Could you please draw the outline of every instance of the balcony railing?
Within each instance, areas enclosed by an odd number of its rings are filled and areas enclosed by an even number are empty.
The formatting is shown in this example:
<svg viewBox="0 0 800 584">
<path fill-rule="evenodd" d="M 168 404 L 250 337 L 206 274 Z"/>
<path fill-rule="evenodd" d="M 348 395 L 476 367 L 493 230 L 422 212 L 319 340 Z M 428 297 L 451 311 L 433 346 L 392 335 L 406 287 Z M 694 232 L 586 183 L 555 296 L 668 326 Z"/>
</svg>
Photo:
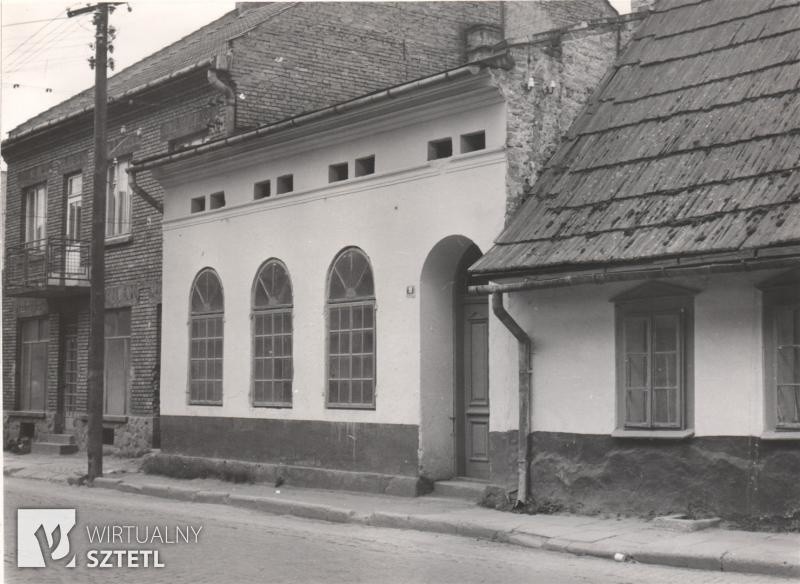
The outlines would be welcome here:
<svg viewBox="0 0 800 584">
<path fill-rule="evenodd" d="M 26 243 L 8 248 L 6 256 L 6 294 L 22 296 L 48 296 L 58 294 L 78 292 L 88 288 L 90 282 L 89 257 L 89 242 L 52 237 Z"/>
</svg>

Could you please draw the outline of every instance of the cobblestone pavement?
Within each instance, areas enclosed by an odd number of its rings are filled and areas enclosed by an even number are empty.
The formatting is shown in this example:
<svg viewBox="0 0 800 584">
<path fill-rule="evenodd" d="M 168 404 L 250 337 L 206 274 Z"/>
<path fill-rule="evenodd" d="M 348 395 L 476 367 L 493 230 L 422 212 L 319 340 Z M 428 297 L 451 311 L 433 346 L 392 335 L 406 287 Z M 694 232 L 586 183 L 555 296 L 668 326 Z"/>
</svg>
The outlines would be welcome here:
<svg viewBox="0 0 800 584">
<path fill-rule="evenodd" d="M 583 558 L 445 535 L 312 521 L 289 517 L 266 515 L 228 506 L 172 501 L 101 489 L 92 489 L 17 478 L 5 479 L 5 582 L 56 583 L 101 582 L 105 584 L 136 582 L 204 583 L 335 582 L 405 583 L 424 582 L 518 582 L 550 584 L 569 583 L 721 583 L 779 583 L 787 580 L 762 576 L 708 572 Z M 150 546 L 89 545 L 86 525 L 177 526 L 202 526 L 198 544 L 155 544 L 165 568 L 125 568 L 87 569 L 86 552 L 90 547 L 111 548 L 145 548 Z M 77 507 L 78 523 L 71 536 L 72 548 L 77 552 L 79 567 L 74 570 L 64 568 L 16 569 L 16 510 L 21 507 Z"/>
</svg>

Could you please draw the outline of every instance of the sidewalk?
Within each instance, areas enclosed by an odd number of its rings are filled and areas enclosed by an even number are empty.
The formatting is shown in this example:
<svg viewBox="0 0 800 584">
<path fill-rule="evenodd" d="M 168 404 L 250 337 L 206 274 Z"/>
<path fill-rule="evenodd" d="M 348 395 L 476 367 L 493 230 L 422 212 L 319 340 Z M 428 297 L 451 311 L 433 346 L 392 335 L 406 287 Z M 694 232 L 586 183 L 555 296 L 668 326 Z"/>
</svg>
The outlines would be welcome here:
<svg viewBox="0 0 800 584">
<path fill-rule="evenodd" d="M 711 529 L 686 533 L 655 527 L 646 521 L 637 519 L 611 519 L 566 515 L 524 515 L 483 509 L 468 501 L 431 496 L 413 498 L 300 488 L 286 485 L 277 488 L 264 484 L 235 484 L 212 479 L 181 480 L 139 473 L 137 460 L 107 456 L 104 461 L 105 476 L 95 481 L 94 486 L 178 500 L 232 505 L 264 512 L 336 522 L 433 532 L 472 537 L 539 549 L 627 561 L 709 570 L 764 574 L 800 579 L 800 534 L 782 534 Z M 4 475 L 64 482 L 85 473 L 86 463 L 85 453 L 68 456 L 15 455 L 4 453 Z"/>
</svg>

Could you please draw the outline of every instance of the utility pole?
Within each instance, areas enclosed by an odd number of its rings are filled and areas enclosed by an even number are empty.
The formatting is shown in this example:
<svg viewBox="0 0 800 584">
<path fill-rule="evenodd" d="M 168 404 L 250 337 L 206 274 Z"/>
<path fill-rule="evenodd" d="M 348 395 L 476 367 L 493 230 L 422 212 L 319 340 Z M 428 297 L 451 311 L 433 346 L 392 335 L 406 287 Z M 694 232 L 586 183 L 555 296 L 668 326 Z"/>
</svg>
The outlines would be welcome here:
<svg viewBox="0 0 800 584">
<path fill-rule="evenodd" d="M 87 448 L 89 481 L 103 475 L 103 446 L 102 441 L 104 400 L 105 290 L 105 241 L 107 170 L 107 80 L 108 20 L 109 13 L 117 3 L 100 3 L 67 12 L 68 18 L 94 11 L 95 39 L 95 57 L 89 62 L 95 69 L 94 137 L 94 163 L 91 244 L 90 313 L 90 334 L 88 352 L 88 373 L 87 377 L 88 399 L 88 425 Z"/>
</svg>

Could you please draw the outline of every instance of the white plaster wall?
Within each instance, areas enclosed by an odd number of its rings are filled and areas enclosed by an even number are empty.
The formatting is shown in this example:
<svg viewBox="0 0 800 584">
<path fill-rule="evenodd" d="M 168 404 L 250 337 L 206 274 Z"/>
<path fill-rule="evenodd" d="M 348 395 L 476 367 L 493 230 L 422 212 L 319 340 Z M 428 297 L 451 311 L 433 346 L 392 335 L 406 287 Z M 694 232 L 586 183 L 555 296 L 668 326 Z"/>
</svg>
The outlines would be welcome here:
<svg viewBox="0 0 800 584">
<path fill-rule="evenodd" d="M 640 283 L 633 282 L 608 285 L 589 285 L 511 294 L 507 302 L 508 310 L 534 339 L 532 430 L 589 434 L 610 434 L 615 428 L 616 405 L 614 305 L 608 300 Z M 770 277 L 774 271 L 685 279 L 671 279 L 671 283 L 699 289 L 694 306 L 694 431 L 697 436 L 730 435 L 759 435 L 763 429 L 763 378 L 760 292 L 753 285 Z M 517 385 L 516 345 L 510 344 L 511 335 L 494 319 L 491 330 L 492 356 L 492 430 L 513 429 L 517 427 L 516 391 Z"/>
<path fill-rule="evenodd" d="M 419 303 L 420 275 L 425 258 L 437 242 L 450 235 L 463 234 L 485 251 L 502 227 L 505 201 L 504 109 L 501 103 L 431 121 L 419 122 L 395 130 L 279 159 L 167 189 L 164 234 L 162 414 L 169 415 L 198 415 L 418 424 L 420 420 L 420 324 Z M 376 411 L 325 409 L 325 286 L 330 262 L 346 246 L 359 246 L 371 258 L 375 280 L 377 304 L 377 362 Z M 294 401 L 291 410 L 250 407 L 250 298 L 252 281 L 260 264 L 271 256 L 283 260 L 289 271 L 294 289 Z M 188 301 L 191 284 L 198 271 L 207 265 L 218 271 L 225 291 L 225 327 L 223 403 L 222 407 L 187 405 Z M 372 153 L 376 155 L 376 175 L 327 186 L 327 165 Z M 253 182 L 287 173 L 295 174 L 295 194 L 252 202 Z M 223 210 L 188 216 L 191 197 L 224 189 L 227 206 Z M 427 140 L 453 135 L 456 157 L 427 163 Z M 486 128 L 487 150 L 458 156 L 458 135 Z M 415 286 L 416 296 L 408 299 L 405 287 Z"/>
</svg>

